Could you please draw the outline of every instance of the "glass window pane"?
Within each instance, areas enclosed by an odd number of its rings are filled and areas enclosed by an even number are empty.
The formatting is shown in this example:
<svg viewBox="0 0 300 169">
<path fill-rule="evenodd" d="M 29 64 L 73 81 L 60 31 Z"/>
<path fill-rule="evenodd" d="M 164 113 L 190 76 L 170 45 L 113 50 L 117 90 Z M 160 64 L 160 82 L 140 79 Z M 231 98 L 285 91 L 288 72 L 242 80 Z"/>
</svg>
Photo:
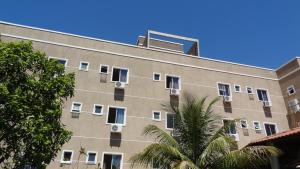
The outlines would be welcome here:
<svg viewBox="0 0 300 169">
<path fill-rule="evenodd" d="M 114 67 L 112 77 L 112 81 L 119 81 L 120 75 L 120 70 L 115 68 Z"/>
<path fill-rule="evenodd" d="M 112 155 L 112 169 L 120 169 L 121 163 L 121 155 Z"/>
<path fill-rule="evenodd" d="M 127 82 L 127 73 L 128 71 L 124 69 L 121 69 L 120 74 L 120 81 L 123 82 Z"/>
<path fill-rule="evenodd" d="M 160 112 L 154 112 L 153 117 L 155 118 L 153 119 L 159 120 L 160 118 Z"/>
<path fill-rule="evenodd" d="M 174 124 L 175 120 L 174 122 L 175 115 L 173 114 L 167 114 L 167 128 L 172 129 L 174 128 Z"/>
<path fill-rule="evenodd" d="M 116 123 L 120 124 L 124 124 L 124 121 L 125 109 L 117 109 L 117 116 Z"/>
<path fill-rule="evenodd" d="M 108 73 L 108 67 L 106 66 L 101 66 L 100 72 L 103 73 Z"/>
<path fill-rule="evenodd" d="M 102 112 L 102 106 L 100 106 L 96 105 L 95 108 L 94 113 L 101 114 Z"/>
<path fill-rule="evenodd" d="M 166 79 L 166 86 L 167 88 L 171 88 L 172 84 L 172 78 L 169 76 L 167 76 Z"/>
<path fill-rule="evenodd" d="M 108 123 L 115 123 L 116 119 L 116 109 L 114 108 L 109 108 L 108 121 Z"/>
<path fill-rule="evenodd" d="M 177 77 L 173 77 L 173 84 L 172 88 L 175 89 L 179 89 L 179 78 Z"/>
</svg>

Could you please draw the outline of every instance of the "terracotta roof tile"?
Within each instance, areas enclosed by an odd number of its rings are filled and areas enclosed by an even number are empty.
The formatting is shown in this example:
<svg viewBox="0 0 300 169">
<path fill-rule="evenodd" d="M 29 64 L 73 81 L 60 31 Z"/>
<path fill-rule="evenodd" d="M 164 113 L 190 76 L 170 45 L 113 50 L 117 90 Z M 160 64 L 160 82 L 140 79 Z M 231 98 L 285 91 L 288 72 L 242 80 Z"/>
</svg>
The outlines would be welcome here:
<svg viewBox="0 0 300 169">
<path fill-rule="evenodd" d="M 261 139 L 256 140 L 249 143 L 248 145 L 252 145 L 266 142 L 280 139 L 284 137 L 290 136 L 298 134 L 300 134 L 300 127 L 296 127 L 298 128 L 295 128 L 285 131 L 278 133 L 277 133 L 273 135 L 268 136 Z"/>
</svg>

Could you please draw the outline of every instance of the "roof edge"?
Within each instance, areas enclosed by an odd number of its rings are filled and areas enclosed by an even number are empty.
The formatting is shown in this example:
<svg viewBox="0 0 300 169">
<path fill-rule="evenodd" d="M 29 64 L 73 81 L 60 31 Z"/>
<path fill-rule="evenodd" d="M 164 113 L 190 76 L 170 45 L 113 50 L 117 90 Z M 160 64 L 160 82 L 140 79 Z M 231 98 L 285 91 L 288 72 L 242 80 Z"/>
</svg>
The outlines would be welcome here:
<svg viewBox="0 0 300 169">
<path fill-rule="evenodd" d="M 205 57 L 189 55 L 177 53 L 166 51 L 155 49 L 151 49 L 144 47 L 118 42 L 107 40 L 102 39 L 98 38 L 88 37 L 89 36 L 80 35 L 69 33 L 58 31 L 51 30 L 47 29 L 30 26 L 23 25 L 21 24 L 17 24 L 0 20 L 0 24 L 4 24 L 9 25 L 20 27 L 30 29 L 42 31 L 53 33 L 70 36 L 92 40 L 98 41 L 120 45 L 137 48 L 140 48 L 148 50 L 158 51 L 166 53 L 170 53 L 179 55 L 183 55 L 206 60 L 212 61 L 229 64 L 247 67 L 264 70 L 271 71 L 276 71 L 276 69 L 267 68 L 263 67 L 256 66 L 245 64 L 227 61 Z"/>
</svg>

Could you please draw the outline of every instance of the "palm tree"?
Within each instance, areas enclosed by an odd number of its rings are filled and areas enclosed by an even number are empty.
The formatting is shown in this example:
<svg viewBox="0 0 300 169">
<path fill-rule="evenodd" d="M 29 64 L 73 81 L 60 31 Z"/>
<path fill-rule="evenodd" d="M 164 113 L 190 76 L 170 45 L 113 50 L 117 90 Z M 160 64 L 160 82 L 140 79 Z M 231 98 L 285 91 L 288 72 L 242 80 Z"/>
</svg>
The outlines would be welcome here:
<svg viewBox="0 0 300 169">
<path fill-rule="evenodd" d="M 207 97 L 197 98 L 190 95 L 186 95 L 183 103 L 180 107 L 175 105 L 168 106 L 170 111 L 175 114 L 174 127 L 173 134 L 171 135 L 158 127 L 154 125 L 148 125 L 144 130 L 144 135 L 155 137 L 155 143 L 148 146 L 142 151 L 131 157 L 132 167 L 139 165 L 144 167 L 148 167 L 154 164 L 159 164 L 160 168 L 168 169 L 172 168 L 177 169 L 236 169 L 240 168 L 247 169 L 257 169 L 268 164 L 271 157 L 279 155 L 279 150 L 271 146 L 249 146 L 239 149 L 237 147 L 237 143 L 233 138 L 226 134 L 226 130 L 230 127 L 229 125 L 225 126 L 221 125 L 221 118 L 213 113 L 212 107 L 219 99 L 215 99 L 206 105 Z"/>
</svg>

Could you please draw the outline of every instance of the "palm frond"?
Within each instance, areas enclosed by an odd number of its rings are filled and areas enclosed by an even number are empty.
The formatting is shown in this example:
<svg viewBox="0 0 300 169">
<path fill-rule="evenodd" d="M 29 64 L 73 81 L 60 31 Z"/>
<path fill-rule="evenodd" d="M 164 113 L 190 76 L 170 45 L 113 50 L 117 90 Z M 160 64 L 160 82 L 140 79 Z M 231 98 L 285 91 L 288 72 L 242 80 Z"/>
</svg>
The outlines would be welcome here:
<svg viewBox="0 0 300 169">
<path fill-rule="evenodd" d="M 177 148 L 179 147 L 178 142 L 169 134 L 158 127 L 154 125 L 149 125 L 145 127 L 143 133 L 144 135 L 153 136 L 154 136 L 155 140 L 160 143 L 166 144 Z"/>
<path fill-rule="evenodd" d="M 226 154 L 230 153 L 231 149 L 232 146 L 236 144 L 236 142 L 231 137 L 227 136 L 220 136 L 216 138 L 215 138 L 208 144 L 207 145 L 205 149 L 202 153 L 198 160 L 197 164 L 203 168 L 214 163 L 215 160 L 221 157 Z"/>
<path fill-rule="evenodd" d="M 171 165 L 176 163 L 177 161 L 188 160 L 188 158 L 177 149 L 175 147 L 168 145 L 160 143 L 155 143 L 148 146 L 141 152 L 136 154 L 130 158 L 130 160 L 132 163 L 131 167 L 133 167 L 136 165 L 140 165 L 145 167 L 150 165 L 151 164 L 153 159 L 158 160 L 160 163 L 160 165 L 166 167 L 171 166 Z"/>
<path fill-rule="evenodd" d="M 271 157 L 279 155 L 280 151 L 276 148 L 272 146 L 252 146 L 250 147 L 246 147 L 239 150 L 232 151 L 224 156 L 218 160 L 215 161 L 213 169 L 214 168 L 218 169 L 216 168 L 228 169 L 237 168 L 237 169 L 241 168 L 258 169 L 265 165 L 269 163 Z"/>
</svg>

